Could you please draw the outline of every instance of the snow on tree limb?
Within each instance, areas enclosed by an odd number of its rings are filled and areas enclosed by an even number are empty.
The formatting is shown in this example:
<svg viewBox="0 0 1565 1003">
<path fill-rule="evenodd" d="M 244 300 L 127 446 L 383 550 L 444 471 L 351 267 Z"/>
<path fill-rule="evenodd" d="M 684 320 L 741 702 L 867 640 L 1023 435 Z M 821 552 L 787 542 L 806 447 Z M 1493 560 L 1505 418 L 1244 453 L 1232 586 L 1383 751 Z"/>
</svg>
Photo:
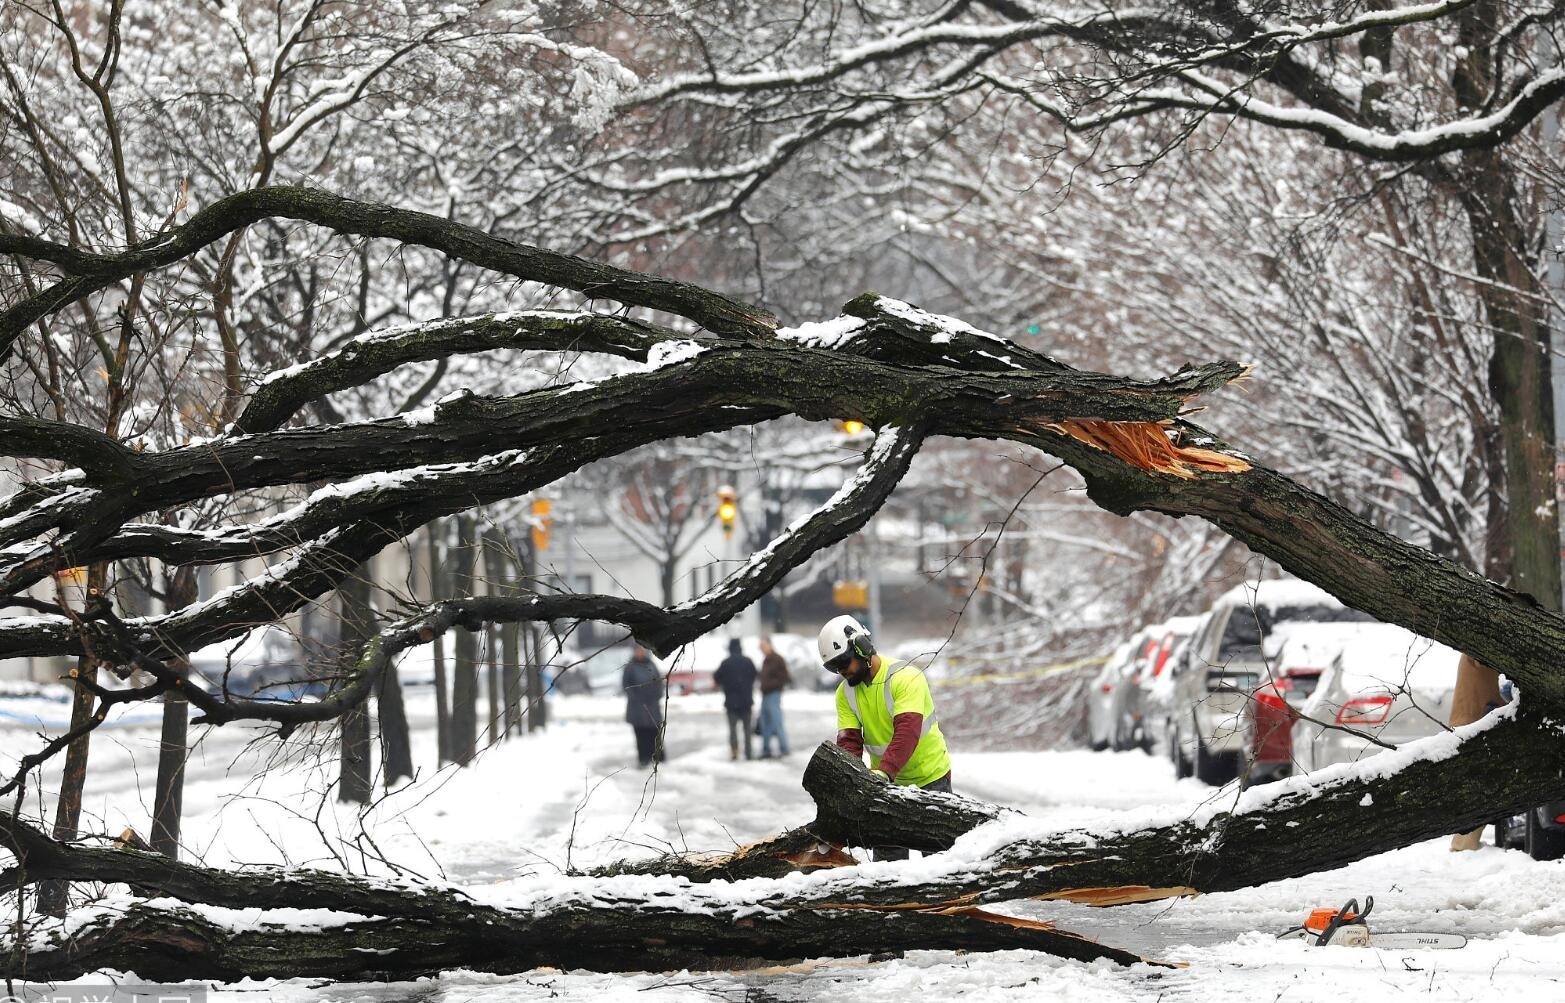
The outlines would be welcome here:
<svg viewBox="0 0 1565 1003">
<path fill-rule="evenodd" d="M 220 199 L 193 215 L 188 222 L 154 239 L 118 253 L 100 254 L 0 234 L 0 253 L 26 254 L 53 261 L 70 276 L 0 312 L 0 364 L 10 358 L 16 340 L 31 323 L 130 275 L 166 267 L 261 219 L 290 219 L 317 224 L 343 234 L 382 238 L 428 247 L 497 272 L 635 306 L 666 311 L 692 320 L 721 335 L 766 335 L 777 321 L 766 311 L 700 287 L 514 242 L 445 218 L 384 205 L 361 202 L 304 187 L 273 187 L 248 190 Z"/>
<path fill-rule="evenodd" d="M 336 352 L 265 376 L 231 431 L 243 435 L 277 429 L 308 401 L 331 392 L 359 385 L 409 363 L 498 349 L 516 349 L 609 354 L 644 361 L 653 345 L 680 337 L 678 333 L 643 322 L 600 314 L 551 311 L 524 311 L 431 321 L 358 336 Z"/>
<path fill-rule="evenodd" d="M 284 521 L 202 538 L 138 529 L 131 540 L 114 540 L 118 529 L 137 515 L 235 491 L 441 465 L 386 502 L 366 494 L 353 504 L 369 505 L 378 517 L 391 519 L 403 503 L 495 494 L 468 482 L 462 464 L 480 461 L 501 444 L 512 450 L 549 449 L 563 442 L 577 443 L 569 454 L 538 454 L 560 476 L 586 462 L 665 438 L 722 430 L 791 413 L 818 420 L 851 414 L 873 424 L 926 422 L 931 433 L 995 437 L 1014 427 L 1069 420 L 1160 422 L 1176 416 L 1193 396 L 1218 388 L 1244 372 L 1236 363 L 1213 363 L 1155 380 L 1134 380 L 1080 371 L 1000 339 L 890 300 L 867 295 L 848 305 L 856 336 L 832 347 L 774 335 L 758 341 L 723 340 L 701 351 L 664 356 L 661 364 L 591 385 L 572 384 L 508 397 L 456 396 L 417 413 L 362 422 L 233 436 L 162 451 L 124 452 L 131 469 L 117 472 L 91 500 L 44 497 L 0 528 L 0 593 L 16 591 L 53 570 L 117 556 L 193 556 L 224 554 L 243 541 L 285 546 L 310 538 Z M 371 341 L 367 359 L 347 354 L 323 361 L 325 381 L 369 378 L 412 353 L 464 351 L 482 333 L 454 322 L 444 339 L 392 338 L 383 354 Z M 322 392 L 310 367 L 275 382 L 283 388 L 262 410 L 285 411 L 302 395 Z M 584 326 L 657 341 L 656 329 L 589 320 Z M 298 516 L 324 529 L 325 504 L 298 509 Z M 578 325 L 573 320 L 549 335 L 573 339 Z M 50 528 L 60 531 L 45 545 L 38 537 Z M 363 540 L 380 536 L 365 528 Z"/>
</svg>

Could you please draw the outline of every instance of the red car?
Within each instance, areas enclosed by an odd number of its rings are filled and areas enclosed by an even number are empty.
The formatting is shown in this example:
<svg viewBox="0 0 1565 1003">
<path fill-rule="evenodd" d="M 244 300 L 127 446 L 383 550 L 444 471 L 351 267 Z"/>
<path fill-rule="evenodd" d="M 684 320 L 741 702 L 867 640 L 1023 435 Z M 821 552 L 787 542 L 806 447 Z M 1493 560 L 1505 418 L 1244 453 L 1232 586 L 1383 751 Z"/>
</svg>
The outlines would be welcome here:
<svg viewBox="0 0 1565 1003">
<path fill-rule="evenodd" d="M 1293 773 L 1292 732 L 1302 706 L 1315 689 L 1326 666 L 1362 631 L 1364 625 L 1355 623 L 1301 623 L 1290 626 L 1275 658 L 1270 660 L 1271 680 L 1254 690 L 1243 711 L 1248 767 L 1241 773 L 1241 784 L 1245 787 L 1289 776 Z"/>
<path fill-rule="evenodd" d="M 1289 776 L 1292 772 L 1292 728 L 1298 717 L 1298 709 L 1314 690 L 1322 672 L 1322 668 L 1301 667 L 1287 670 L 1281 677 L 1255 690 L 1244 712 L 1249 766 L 1240 780 L 1243 787 Z"/>
</svg>

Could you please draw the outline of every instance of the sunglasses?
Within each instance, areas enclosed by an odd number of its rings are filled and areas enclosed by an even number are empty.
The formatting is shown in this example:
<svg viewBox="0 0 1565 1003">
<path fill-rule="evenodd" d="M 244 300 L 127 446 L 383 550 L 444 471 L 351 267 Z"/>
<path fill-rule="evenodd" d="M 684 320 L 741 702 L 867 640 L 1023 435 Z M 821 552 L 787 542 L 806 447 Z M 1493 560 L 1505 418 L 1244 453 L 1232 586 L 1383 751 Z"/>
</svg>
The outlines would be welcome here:
<svg viewBox="0 0 1565 1003">
<path fill-rule="evenodd" d="M 846 652 L 823 663 L 825 669 L 829 671 L 841 675 L 849 666 L 853 657 L 851 652 Z"/>
</svg>

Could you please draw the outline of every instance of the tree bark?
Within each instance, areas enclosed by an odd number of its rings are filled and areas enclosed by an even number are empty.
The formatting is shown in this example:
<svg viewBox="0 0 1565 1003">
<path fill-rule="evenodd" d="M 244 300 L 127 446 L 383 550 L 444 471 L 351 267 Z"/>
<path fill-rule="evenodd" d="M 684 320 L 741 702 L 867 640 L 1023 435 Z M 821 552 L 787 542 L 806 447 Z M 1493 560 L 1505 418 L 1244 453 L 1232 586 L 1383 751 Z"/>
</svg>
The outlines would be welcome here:
<svg viewBox="0 0 1565 1003">
<path fill-rule="evenodd" d="M 523 639 L 525 647 L 524 687 L 526 706 L 526 731 L 531 732 L 545 728 L 547 715 L 542 664 L 542 640 L 537 623 L 530 622 L 524 625 Z M 521 581 L 526 590 L 535 590 L 538 577 L 538 553 L 534 538 L 529 533 L 519 554 L 521 566 Z"/>
<path fill-rule="evenodd" d="M 1546 609 L 1561 610 L 1561 542 L 1557 507 L 1555 423 L 1551 365 L 1551 336 L 1547 291 L 1537 287 L 1539 241 L 1523 222 L 1520 193 L 1514 171 L 1501 149 L 1480 149 L 1463 154 L 1459 196 L 1467 218 L 1475 267 L 1484 280 L 1476 286 L 1494 340 L 1489 362 L 1489 390 L 1499 410 L 1499 431 L 1503 456 L 1510 586 L 1535 597 Z M 1462 55 L 1453 76 L 1453 89 L 1461 101 L 1477 108 L 1496 85 L 1496 37 L 1501 28 L 1489 6 L 1480 4 L 1464 10 L 1458 19 Z"/>
<path fill-rule="evenodd" d="M 531 732 L 545 728 L 548 720 L 548 708 L 544 674 L 544 645 L 541 626 L 535 622 L 524 625 L 528 651 L 525 679 L 525 687 L 527 695 L 527 730 Z"/>
<path fill-rule="evenodd" d="M 56 807 L 54 838 L 61 840 L 75 839 L 79 824 L 90 749 L 90 731 L 86 731 L 68 745 Z M 70 732 L 84 728 L 93 716 L 96 697 L 91 687 L 97 680 L 98 660 L 89 652 L 78 658 L 76 667 L 71 674 L 74 681 Z M 39 890 L 37 908 L 43 915 L 64 916 L 68 906 L 68 883 L 60 881 L 45 884 Z M 87 567 L 86 586 L 89 593 L 101 592 L 106 584 L 108 566 L 100 563 Z"/>
<path fill-rule="evenodd" d="M 340 761 L 338 801 L 369 804 L 373 790 L 370 722 L 368 704 L 361 701 L 348 710 L 340 719 Z M 368 639 L 375 633 L 369 565 L 363 565 L 350 574 L 339 591 L 339 646 L 338 657 L 344 676 L 358 660 Z M 388 668 L 381 677 L 394 676 L 394 669 Z"/>
<path fill-rule="evenodd" d="M 28 951 L 23 960 L 30 979 L 63 979 L 108 967 L 148 979 L 273 977 L 388 978 L 429 974 L 456 967 L 509 974 L 545 966 L 603 971 L 636 971 L 704 967 L 923 949 L 964 950 L 1032 949 L 1085 961 L 1104 959 L 1128 965 L 1145 959 L 1040 923 L 992 913 L 958 902 L 932 908 L 782 901 L 767 909 L 700 895 L 685 903 L 672 884 L 650 899 L 610 879 L 581 879 L 602 891 L 576 900 L 551 896 L 530 907 L 503 908 L 474 901 L 457 889 L 394 883 L 322 871 L 217 871 L 131 850 L 65 846 L 0 812 L 0 838 L 17 849 L 32 877 L 57 874 L 118 883 L 182 901 L 248 909 L 330 908 L 364 917 L 316 931 L 246 919 L 243 930 L 223 927 L 188 910 L 137 903 L 83 923 L 67 937 Z M 0 873 L 0 887 L 15 886 L 19 868 Z"/>
<path fill-rule="evenodd" d="M 466 766 L 476 753 L 478 701 L 477 656 L 477 631 L 483 629 L 480 624 L 458 629 L 454 640 L 455 656 L 452 696 L 450 758 L 459 765 Z M 453 556 L 453 593 L 461 598 L 474 596 L 475 525 L 472 516 L 458 514 L 456 521 L 458 540 Z"/>
<path fill-rule="evenodd" d="M 381 755 L 382 782 L 388 791 L 403 779 L 411 779 L 414 775 L 411 747 L 411 739 L 403 693 L 398 672 L 391 666 L 380 675 L 376 694 Z"/>
<path fill-rule="evenodd" d="M 69 938 L 26 953 L 24 961 L 30 980 L 64 980 L 105 969 L 132 972 L 147 980 L 278 978 L 320 977 L 347 980 L 411 979 L 459 968 L 507 975 L 542 968 L 612 972 L 746 967 L 754 964 L 928 949 L 970 951 L 1030 949 L 1077 960 L 1162 964 L 1041 923 L 960 906 L 937 910 L 799 909 L 780 916 L 748 916 L 729 911 L 693 912 L 672 907 L 603 905 L 500 917 L 483 926 L 469 922 L 438 922 L 414 917 L 368 918 L 308 931 L 285 924 L 234 929 L 181 908 L 158 908 L 137 903 L 117 915 L 86 923 Z"/>
<path fill-rule="evenodd" d="M 436 709 L 437 765 L 442 765 L 450 759 L 450 725 L 448 705 L 448 685 L 446 669 L 444 635 L 433 638 L 432 655 Z M 447 530 L 445 520 L 433 520 L 426 525 L 429 569 L 429 581 L 430 601 L 435 602 L 448 595 L 450 578 L 442 552 L 441 541 Z"/>
<path fill-rule="evenodd" d="M 516 623 L 506 623 L 501 628 L 503 671 L 504 722 L 506 735 L 513 733 L 520 735 L 524 732 L 521 704 L 523 696 L 521 637 L 521 627 Z"/>
<path fill-rule="evenodd" d="M 188 727 L 189 705 L 182 688 L 175 687 L 164 692 L 153 818 L 149 842 L 154 851 L 174 859 L 178 859 L 182 809 L 182 799 L 185 765 L 188 755 Z M 174 570 L 167 580 L 167 606 L 170 611 L 186 607 L 198 600 L 198 580 L 193 567 L 185 566 Z M 188 658 L 170 661 L 170 668 L 187 676 L 190 668 Z"/>
<path fill-rule="evenodd" d="M 499 742 L 506 736 L 505 709 L 501 692 L 501 675 L 504 663 L 500 628 L 492 623 L 486 630 L 486 650 L 487 692 L 489 711 L 489 746 Z M 504 537 L 495 527 L 489 526 L 483 533 L 483 558 L 487 592 L 493 595 L 510 594 L 513 590 L 505 580 L 506 561 L 504 551 Z"/>
</svg>

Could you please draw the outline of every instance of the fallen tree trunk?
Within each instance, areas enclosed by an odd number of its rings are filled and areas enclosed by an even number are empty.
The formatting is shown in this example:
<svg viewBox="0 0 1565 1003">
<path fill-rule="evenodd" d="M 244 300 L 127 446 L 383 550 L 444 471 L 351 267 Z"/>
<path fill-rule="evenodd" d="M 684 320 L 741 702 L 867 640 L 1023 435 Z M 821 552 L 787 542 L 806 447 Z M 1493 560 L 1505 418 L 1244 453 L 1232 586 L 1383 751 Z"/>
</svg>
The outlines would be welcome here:
<svg viewBox="0 0 1565 1003">
<path fill-rule="evenodd" d="M 403 917 L 364 918 L 308 929 L 296 920 L 273 924 L 157 904 L 135 903 L 76 927 L 70 936 L 29 952 L 16 976 L 38 981 L 69 979 L 103 969 L 131 972 L 150 980 L 324 977 L 335 979 L 404 979 L 460 968 L 504 974 L 543 968 L 637 971 L 743 967 L 748 964 L 926 949 L 953 950 L 1031 949 L 1083 961 L 1104 959 L 1126 964 L 1147 960 L 1040 923 L 963 907 L 928 911 L 796 910 L 774 915 L 747 915 L 739 910 L 705 911 L 668 904 L 606 902 L 595 907 L 565 907 L 534 913 L 515 912 L 484 928 Z"/>
<path fill-rule="evenodd" d="M 459 967 L 501 973 L 551 967 L 619 971 L 733 967 L 752 962 L 860 955 L 918 949 L 971 950 L 1031 949 L 1078 960 L 1108 959 L 1125 965 L 1146 959 L 1040 923 L 1004 916 L 961 903 L 934 907 L 814 903 L 722 886 L 698 887 L 676 877 L 615 879 L 577 877 L 543 881 L 519 903 L 483 903 L 457 888 L 403 883 L 312 870 L 219 871 L 133 850 L 68 846 L 1 812 L 0 835 L 22 862 L 0 874 L 0 888 L 17 888 L 52 876 L 128 885 L 145 895 L 200 904 L 194 909 L 161 901 L 111 902 L 94 917 L 74 916 L 70 931 L 25 950 L 12 975 L 34 980 L 65 979 L 108 968 L 156 979 L 271 977 L 405 978 Z M 284 923 L 231 910 L 292 909 Z M 331 910 L 317 921 L 299 917 L 300 909 Z M 14 958 L 15 944 L 0 944 Z"/>
<path fill-rule="evenodd" d="M 820 812 L 815 822 L 722 858 L 664 860 L 606 874 L 556 877 L 506 892 L 507 901 L 483 902 L 456 888 L 394 882 L 319 871 L 218 871 L 131 850 L 69 846 L 0 813 L 0 838 L 17 853 L 19 865 L 0 873 L 0 891 L 52 878 L 124 884 L 142 893 L 201 905 L 197 911 L 154 901 L 113 908 L 86 922 L 76 916 L 70 937 L 34 947 L 25 954 L 27 978 L 68 978 L 108 966 L 148 978 L 322 976 L 337 978 L 402 977 L 456 967 L 509 973 L 544 966 L 613 970 L 659 970 L 927 948 L 977 950 L 1028 948 L 1079 960 L 1103 958 L 1127 964 L 1141 958 L 1053 928 L 985 911 L 982 905 L 1026 897 L 1107 906 L 1247 887 L 1337 866 L 1565 794 L 1565 739 L 1558 726 L 1521 715 L 1511 706 L 1469 727 L 1318 776 L 1257 787 L 1195 815 L 1129 832 L 1049 831 L 1047 823 L 959 797 L 888 787 L 829 743 L 817 750 L 805 775 Z M 972 838 L 903 876 L 899 864 L 860 870 L 833 842 L 949 847 L 968 832 Z M 223 909 L 332 909 L 318 929 L 228 918 Z M 820 871 L 787 882 L 715 880 L 792 871 Z"/>
<path fill-rule="evenodd" d="M 804 786 L 817 803 L 817 818 L 805 826 L 720 856 L 673 855 L 631 865 L 616 872 L 676 874 L 694 881 L 729 880 L 853 866 L 857 862 L 842 846 L 897 846 L 928 851 L 949 850 L 958 838 L 986 823 L 1011 818 L 1020 824 L 1000 830 L 1007 836 L 954 860 L 942 876 L 917 883 L 845 882 L 825 894 L 863 905 L 989 903 L 1021 898 L 1058 899 L 1103 906 L 1244 888 L 1333 868 L 1420 841 L 1476 827 L 1543 802 L 1565 798 L 1565 730 L 1510 706 L 1479 723 L 1351 765 L 1249 789 L 1196 815 L 1129 832 L 1051 831 L 1045 819 L 1030 821 L 1018 813 L 955 795 L 892 787 L 873 777 L 856 758 L 825 742 L 816 750 L 804 774 Z"/>
<path fill-rule="evenodd" d="M 842 847 L 892 847 L 932 852 L 949 849 L 959 837 L 981 825 L 1008 816 L 1021 817 L 1013 810 L 957 795 L 889 785 L 872 775 L 858 758 L 825 741 L 816 749 L 805 769 L 801 783 L 816 803 L 817 817 L 808 824 L 724 854 L 669 854 L 648 860 L 616 865 L 595 872 L 602 877 L 631 874 L 670 874 L 698 882 L 777 876 L 794 871 L 810 871 L 848 866 L 859 862 Z"/>
</svg>

